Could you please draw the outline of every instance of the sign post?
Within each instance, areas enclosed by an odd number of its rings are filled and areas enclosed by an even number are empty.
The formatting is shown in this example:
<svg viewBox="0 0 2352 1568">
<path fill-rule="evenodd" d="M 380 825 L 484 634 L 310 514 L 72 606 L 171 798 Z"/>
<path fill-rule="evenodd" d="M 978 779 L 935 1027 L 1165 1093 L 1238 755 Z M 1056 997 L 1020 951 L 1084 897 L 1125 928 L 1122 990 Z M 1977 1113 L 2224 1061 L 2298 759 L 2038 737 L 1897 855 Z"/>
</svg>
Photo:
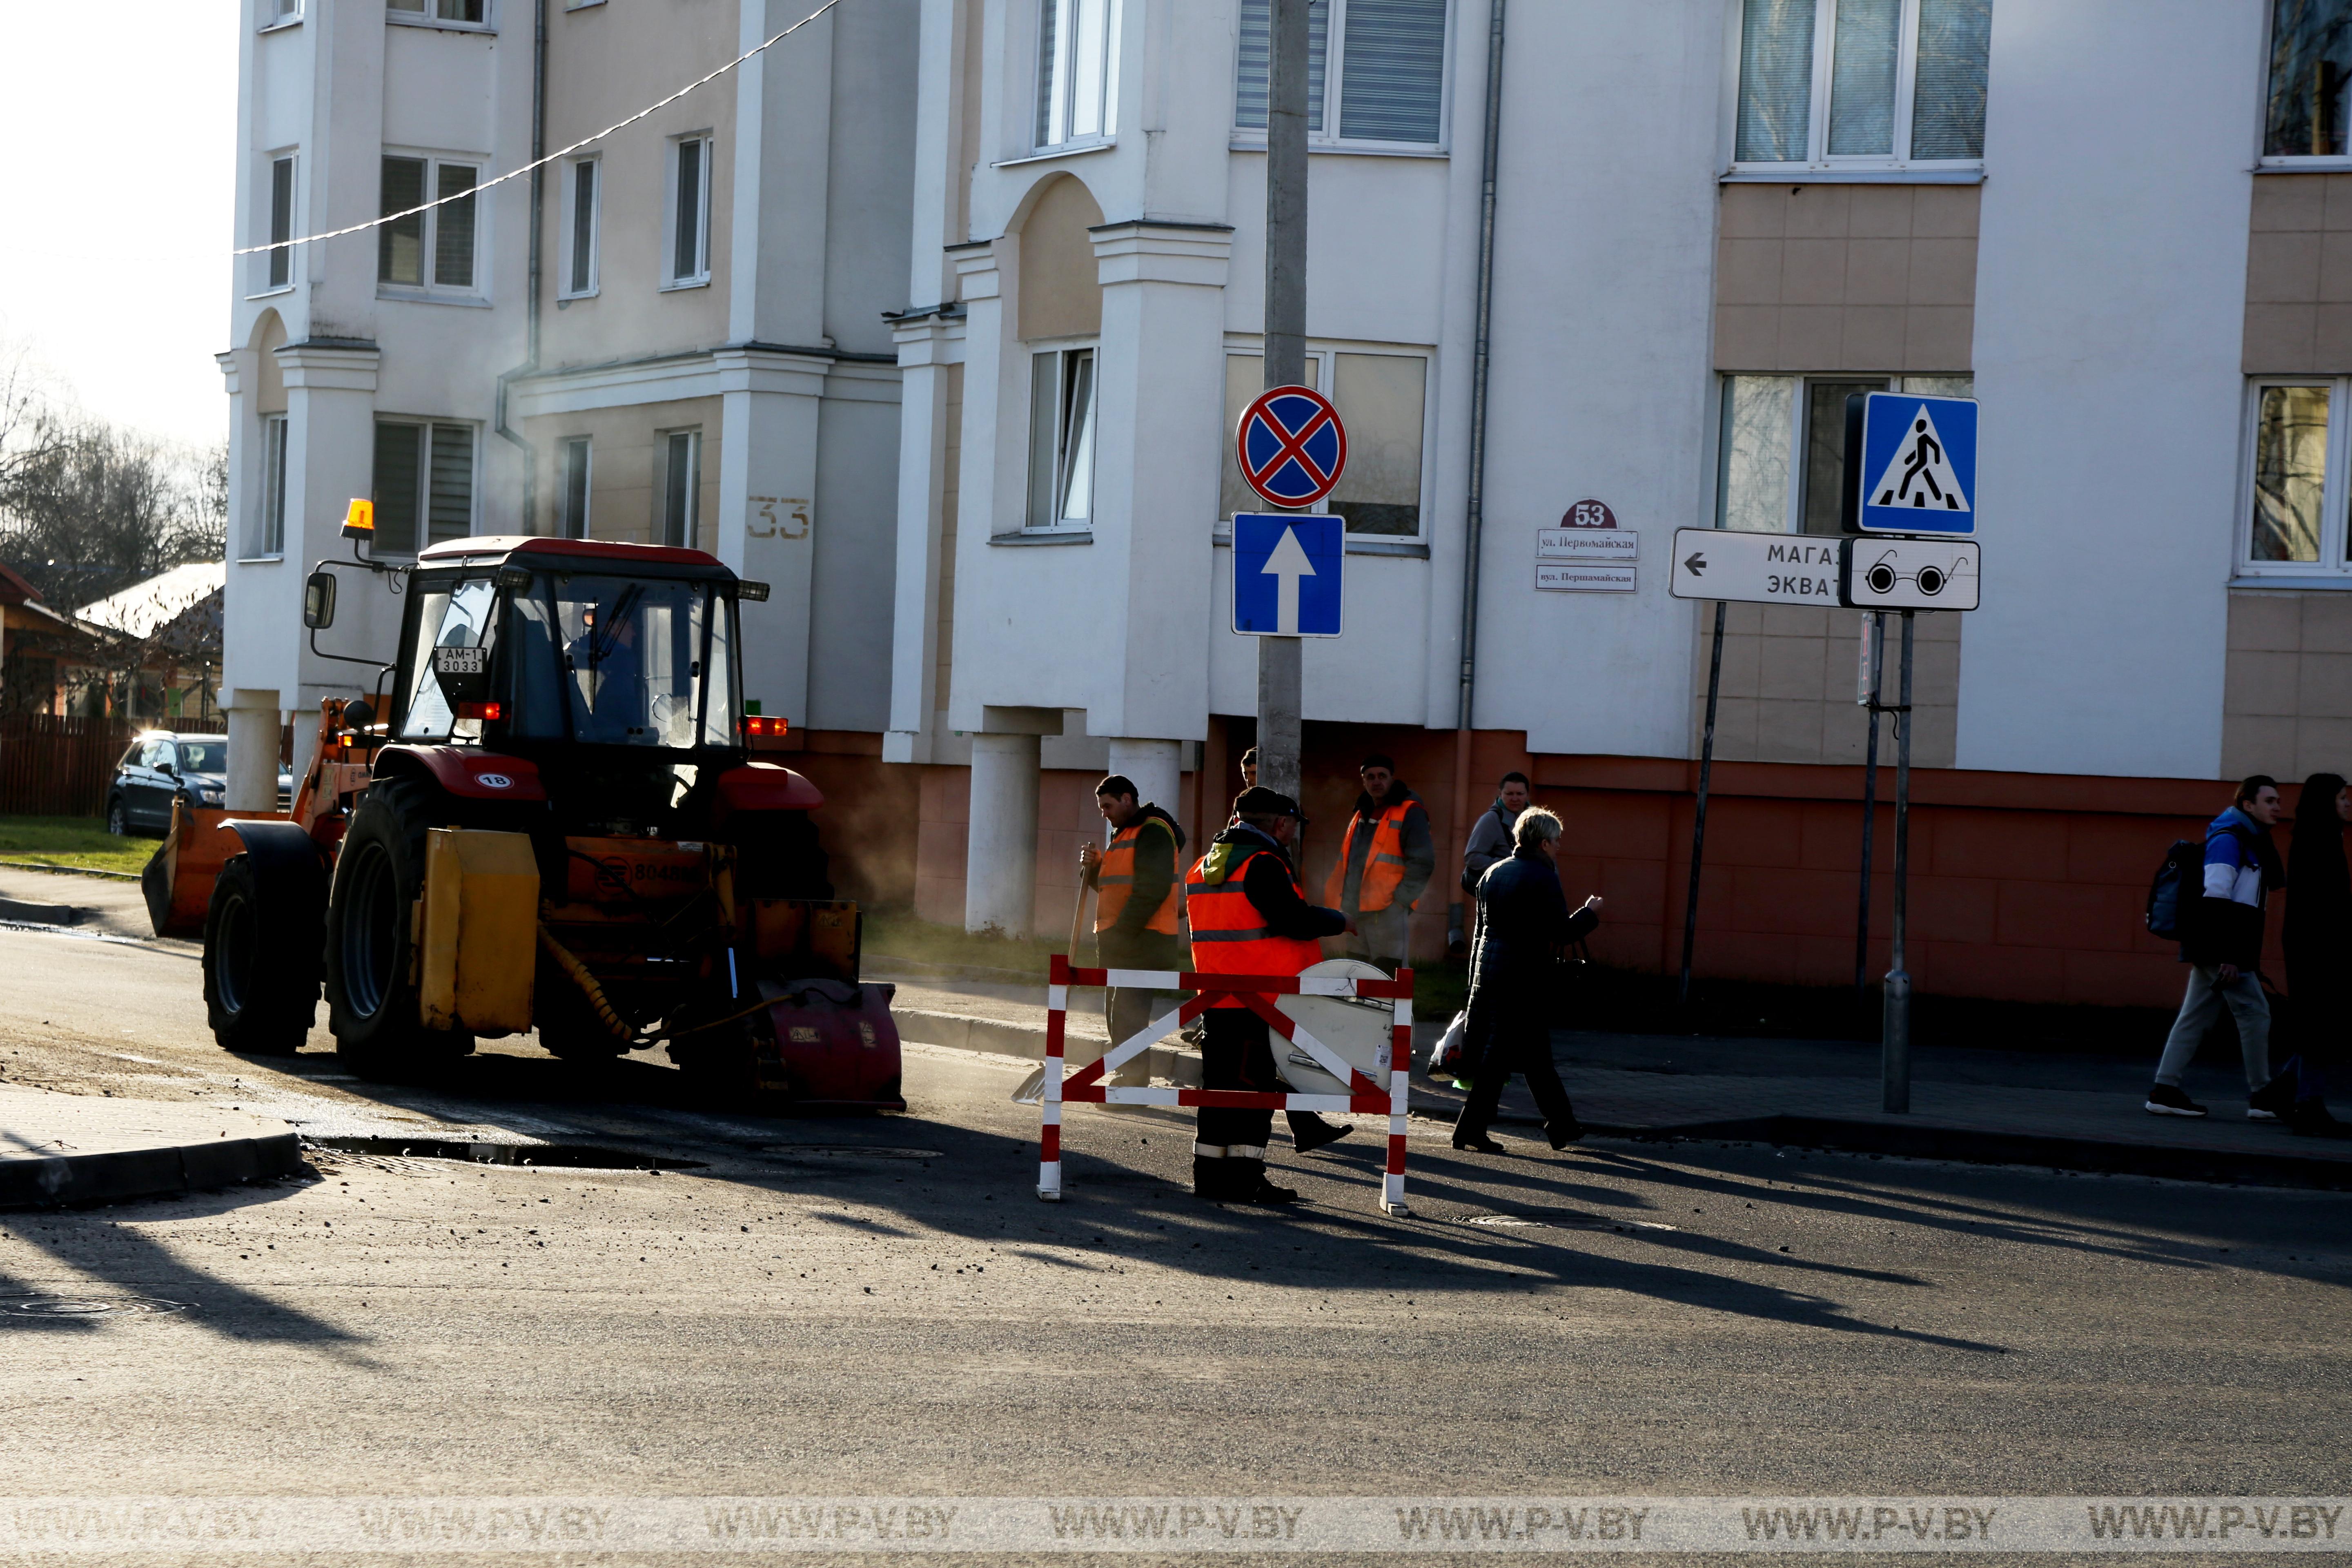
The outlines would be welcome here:
<svg viewBox="0 0 2352 1568">
<path fill-rule="evenodd" d="M 1978 608 L 1980 577 L 1976 527 L 1978 405 L 1973 399 L 1872 392 L 1849 397 L 1841 519 L 1857 535 L 1843 541 L 1838 571 L 1839 603 L 1874 610 L 1873 626 L 1883 633 L 1885 609 L 1902 612 L 1898 701 L 1890 708 L 1879 702 L 1875 664 L 1872 682 L 1873 742 L 1877 712 L 1893 711 L 1897 758 L 1890 962 L 1882 998 L 1882 1107 L 1892 1114 L 1910 1111 L 1911 984 L 1906 965 L 1908 822 L 1916 612 L 1921 608 L 1965 611 Z M 1859 952 L 1866 954 L 1870 824 L 1866 815 Z M 1874 743 L 1865 794 L 1865 814 L 1874 811 Z"/>
</svg>

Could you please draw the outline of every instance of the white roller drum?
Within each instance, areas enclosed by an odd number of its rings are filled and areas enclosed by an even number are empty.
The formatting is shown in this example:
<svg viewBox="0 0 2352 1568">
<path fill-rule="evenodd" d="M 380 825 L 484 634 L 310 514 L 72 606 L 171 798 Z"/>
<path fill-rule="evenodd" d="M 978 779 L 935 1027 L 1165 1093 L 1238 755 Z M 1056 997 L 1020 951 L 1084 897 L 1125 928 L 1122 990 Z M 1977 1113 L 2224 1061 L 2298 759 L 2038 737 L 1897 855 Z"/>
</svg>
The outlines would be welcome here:
<svg viewBox="0 0 2352 1568">
<path fill-rule="evenodd" d="M 1314 995 L 1289 995 L 1275 999 L 1277 1008 L 1343 1060 L 1385 1089 L 1388 1054 L 1394 1023 L 1393 1004 L 1391 1000 Z M 1351 1086 L 1338 1079 L 1302 1048 L 1277 1037 L 1271 1042 L 1277 1069 L 1295 1092 L 1331 1094 L 1352 1093 Z M 1303 970 L 1301 978 L 1391 979 L 1390 973 L 1358 959 L 1337 959 L 1319 962 Z"/>
</svg>

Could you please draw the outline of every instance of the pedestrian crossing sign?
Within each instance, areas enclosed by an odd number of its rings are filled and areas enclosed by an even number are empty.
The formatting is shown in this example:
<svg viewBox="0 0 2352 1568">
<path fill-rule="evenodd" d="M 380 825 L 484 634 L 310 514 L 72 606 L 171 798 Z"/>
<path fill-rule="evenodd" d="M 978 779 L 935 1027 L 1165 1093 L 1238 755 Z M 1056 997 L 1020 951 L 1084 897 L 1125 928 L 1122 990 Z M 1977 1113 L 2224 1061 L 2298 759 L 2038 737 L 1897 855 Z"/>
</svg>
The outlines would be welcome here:
<svg viewBox="0 0 2352 1568">
<path fill-rule="evenodd" d="M 1859 446 L 1860 462 L 1854 476 L 1857 521 L 1860 531 L 1969 536 L 1975 532 L 1977 473 L 1977 403 L 1974 399 L 1895 393 L 1870 393 L 1863 399 L 1858 442 L 1849 425 L 1850 446 Z"/>
</svg>

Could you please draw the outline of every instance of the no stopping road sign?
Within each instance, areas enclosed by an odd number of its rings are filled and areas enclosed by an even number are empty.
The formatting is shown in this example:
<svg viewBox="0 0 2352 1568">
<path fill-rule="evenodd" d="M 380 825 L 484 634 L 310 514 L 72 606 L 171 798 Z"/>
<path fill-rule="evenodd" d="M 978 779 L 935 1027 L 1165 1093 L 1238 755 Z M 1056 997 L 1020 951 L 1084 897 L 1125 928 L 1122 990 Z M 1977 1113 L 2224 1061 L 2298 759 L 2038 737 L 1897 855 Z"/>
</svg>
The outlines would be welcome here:
<svg viewBox="0 0 2352 1568">
<path fill-rule="evenodd" d="M 1310 387 L 1292 385 L 1267 390 L 1244 410 L 1237 425 L 1234 442 L 1238 466 L 1246 482 L 1271 505 L 1295 509 L 1311 507 L 1324 500 L 1338 484 L 1347 462 L 1347 442 L 1343 425 L 1330 402 Z"/>
</svg>

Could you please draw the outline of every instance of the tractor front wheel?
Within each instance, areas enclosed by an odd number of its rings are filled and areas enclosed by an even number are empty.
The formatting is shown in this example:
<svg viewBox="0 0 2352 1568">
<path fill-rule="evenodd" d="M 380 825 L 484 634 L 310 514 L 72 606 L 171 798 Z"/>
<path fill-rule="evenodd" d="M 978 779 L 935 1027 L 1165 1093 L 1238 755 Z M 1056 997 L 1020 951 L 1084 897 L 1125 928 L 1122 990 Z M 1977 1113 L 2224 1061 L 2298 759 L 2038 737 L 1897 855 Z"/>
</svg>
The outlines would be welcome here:
<svg viewBox="0 0 2352 1568">
<path fill-rule="evenodd" d="M 400 778 L 375 783 L 362 800 L 341 849 L 327 918 L 325 990 L 339 1051 L 362 1077 L 397 1078 L 424 1071 L 471 1051 L 472 1037 L 463 1032 L 427 1029 L 422 1022 L 415 971 L 412 922 L 423 886 L 425 836 L 437 792 L 422 779 Z"/>
<path fill-rule="evenodd" d="M 289 1057 L 301 1049 L 313 1021 L 319 989 L 316 967 L 297 955 L 269 952 L 266 933 L 273 928 L 264 914 L 260 884 L 248 854 L 230 857 L 217 875 L 205 921 L 202 968 L 209 1026 L 222 1049 L 239 1054 Z M 317 931 L 314 905 L 310 931 Z"/>
</svg>

